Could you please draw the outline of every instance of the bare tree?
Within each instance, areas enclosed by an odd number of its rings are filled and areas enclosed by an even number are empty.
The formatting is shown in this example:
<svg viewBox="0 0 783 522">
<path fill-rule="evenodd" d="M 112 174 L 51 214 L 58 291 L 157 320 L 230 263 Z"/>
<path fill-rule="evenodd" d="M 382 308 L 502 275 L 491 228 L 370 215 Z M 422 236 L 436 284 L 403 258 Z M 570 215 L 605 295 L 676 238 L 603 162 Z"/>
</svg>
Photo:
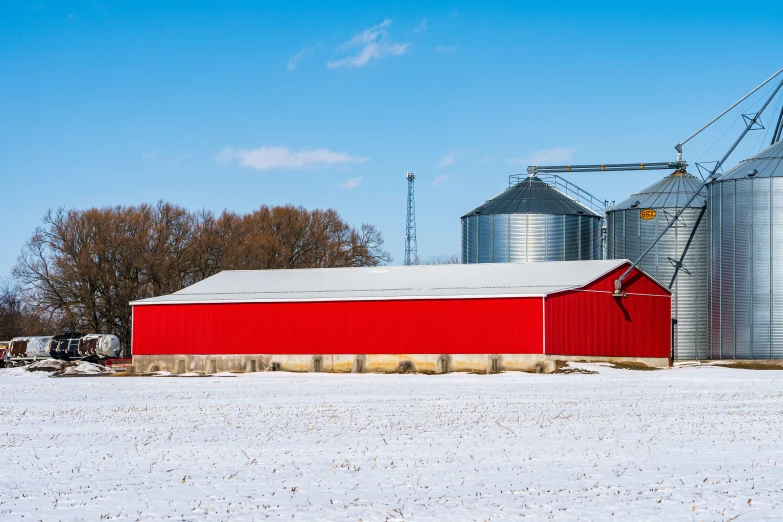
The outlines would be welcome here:
<svg viewBox="0 0 783 522">
<path fill-rule="evenodd" d="M 53 326 L 47 320 L 40 317 L 31 311 L 29 304 L 20 288 L 7 279 L 0 278 L 0 340 L 9 340 L 17 336 L 30 335 L 43 335 Z"/>
<path fill-rule="evenodd" d="M 365 223 L 357 230 L 344 222 L 335 210 L 311 210 L 291 205 L 273 207 L 263 206 L 246 216 L 225 211 L 218 217 L 208 211 L 194 212 L 160 201 L 156 205 L 122 206 L 97 209 L 49 211 L 24 248 L 13 274 L 32 304 L 33 315 L 49 318 L 60 327 L 80 331 L 115 333 L 127 344 L 131 329 L 130 301 L 171 293 L 226 269 L 276 269 L 349 266 L 373 266 L 390 261 L 391 257 L 383 248 L 383 236 L 374 226 Z"/>
<path fill-rule="evenodd" d="M 423 260 L 419 260 L 414 264 L 425 265 L 433 265 L 456 264 L 460 264 L 461 262 L 460 257 L 456 254 L 449 255 L 437 255 Z"/>
<path fill-rule="evenodd" d="M 0 340 L 7 340 L 23 334 L 22 305 L 21 300 L 9 281 L 4 279 L 0 279 Z"/>
</svg>

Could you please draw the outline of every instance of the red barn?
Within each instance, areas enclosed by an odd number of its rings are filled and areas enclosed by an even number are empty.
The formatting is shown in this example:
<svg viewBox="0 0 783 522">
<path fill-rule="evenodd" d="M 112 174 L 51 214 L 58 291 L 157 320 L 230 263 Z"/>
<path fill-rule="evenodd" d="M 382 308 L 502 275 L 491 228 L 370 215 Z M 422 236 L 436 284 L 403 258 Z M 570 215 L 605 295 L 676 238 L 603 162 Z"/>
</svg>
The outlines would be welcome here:
<svg viewBox="0 0 783 522">
<path fill-rule="evenodd" d="M 623 283 L 624 297 L 613 296 L 614 282 L 631 264 L 626 260 L 556 262 L 246 271 L 226 271 L 170 295 L 133 302 L 133 361 L 136 371 L 208 372 L 274 369 L 301 371 L 451 371 L 550 370 L 557 359 L 611 360 L 621 358 L 643 361 L 651 365 L 667 365 L 671 346 L 671 291 L 636 268 Z"/>
</svg>

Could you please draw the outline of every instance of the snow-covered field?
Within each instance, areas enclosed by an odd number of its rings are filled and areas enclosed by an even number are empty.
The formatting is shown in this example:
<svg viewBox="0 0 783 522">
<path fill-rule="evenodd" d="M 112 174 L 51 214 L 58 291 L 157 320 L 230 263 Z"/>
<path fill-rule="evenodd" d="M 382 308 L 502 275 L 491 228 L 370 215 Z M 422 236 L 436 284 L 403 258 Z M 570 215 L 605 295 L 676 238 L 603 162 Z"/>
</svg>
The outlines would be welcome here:
<svg viewBox="0 0 783 522">
<path fill-rule="evenodd" d="M 317 520 L 497 520 L 522 517 L 557 520 L 731 520 L 781 519 L 783 510 L 783 372 L 696 367 L 645 372 L 604 368 L 598 374 L 542 375 L 515 373 L 492 375 L 344 375 L 267 373 L 209 378 L 141 377 L 52 378 L 15 369 L 0 371 L 0 520 L 255 520 L 269 518 Z"/>
</svg>

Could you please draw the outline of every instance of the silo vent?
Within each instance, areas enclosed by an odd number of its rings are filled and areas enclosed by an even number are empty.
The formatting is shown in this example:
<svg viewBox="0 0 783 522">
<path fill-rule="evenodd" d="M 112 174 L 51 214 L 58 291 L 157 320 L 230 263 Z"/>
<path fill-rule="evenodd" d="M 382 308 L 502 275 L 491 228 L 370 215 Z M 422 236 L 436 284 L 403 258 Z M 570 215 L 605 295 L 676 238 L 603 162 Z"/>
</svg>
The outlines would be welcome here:
<svg viewBox="0 0 783 522">
<path fill-rule="evenodd" d="M 631 208 L 637 208 L 640 204 L 641 202 L 639 200 L 635 200 L 631 205 Z"/>
<path fill-rule="evenodd" d="M 757 169 L 753 169 L 747 173 L 747 176 L 751 178 L 756 176 L 758 174 L 758 170 Z"/>
</svg>

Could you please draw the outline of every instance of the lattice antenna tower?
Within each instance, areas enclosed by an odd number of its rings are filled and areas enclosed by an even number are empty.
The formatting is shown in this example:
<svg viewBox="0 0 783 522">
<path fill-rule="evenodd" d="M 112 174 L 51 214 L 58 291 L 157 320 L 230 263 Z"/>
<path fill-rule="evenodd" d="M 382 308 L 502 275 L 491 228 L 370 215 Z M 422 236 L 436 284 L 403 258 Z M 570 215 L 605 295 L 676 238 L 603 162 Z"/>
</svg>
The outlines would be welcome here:
<svg viewBox="0 0 783 522">
<path fill-rule="evenodd" d="M 414 189 L 414 182 L 417 175 L 413 172 L 406 172 L 405 177 L 407 181 L 408 191 L 407 202 L 406 225 L 405 250 L 405 257 L 404 264 L 407 266 L 418 262 L 416 230 L 415 210 Z"/>
</svg>

